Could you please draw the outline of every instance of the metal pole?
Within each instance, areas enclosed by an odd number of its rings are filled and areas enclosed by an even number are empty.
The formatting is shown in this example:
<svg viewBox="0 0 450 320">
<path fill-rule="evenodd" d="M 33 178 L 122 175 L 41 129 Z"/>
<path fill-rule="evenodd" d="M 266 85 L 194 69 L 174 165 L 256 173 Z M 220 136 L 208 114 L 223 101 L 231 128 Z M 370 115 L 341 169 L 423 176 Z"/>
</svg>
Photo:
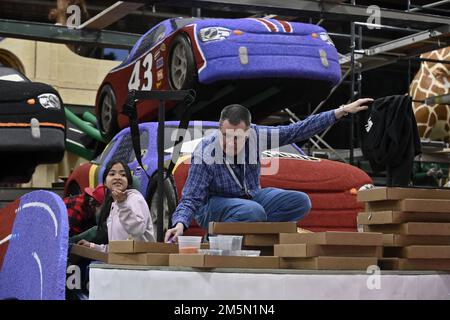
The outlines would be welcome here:
<svg viewBox="0 0 450 320">
<path fill-rule="evenodd" d="M 359 69 L 357 75 L 357 98 L 361 98 L 362 94 L 362 79 L 363 75 L 362 74 L 361 69 Z M 363 41 L 362 34 L 363 30 L 362 26 L 358 26 L 358 50 L 362 50 L 363 48 Z M 360 138 L 360 134 L 359 130 L 356 130 L 356 140 L 359 144 Z M 360 121 L 360 115 L 356 113 L 356 125 L 359 125 Z"/>
<path fill-rule="evenodd" d="M 408 11 L 410 12 L 414 12 L 422 10 L 424 8 L 431 8 L 445 4 L 450 3 L 450 0 L 442 0 L 444 1 L 440 1 L 428 4 L 423 5 L 418 8 L 409 9 Z M 408 7 L 410 7 L 410 1 L 408 1 Z"/>
<path fill-rule="evenodd" d="M 195 17 L 201 17 L 201 8 L 192 8 L 192 16 Z"/>
<path fill-rule="evenodd" d="M 160 100 L 159 112 L 158 123 L 158 134 L 157 138 L 158 160 L 157 185 L 157 193 L 158 197 L 157 208 L 157 242 L 163 242 L 164 240 L 163 227 L 164 223 L 163 219 L 164 203 L 163 204 L 164 194 L 164 190 L 163 186 L 164 180 L 164 140 L 165 118 L 165 104 L 163 100 Z"/>
<path fill-rule="evenodd" d="M 410 85 L 411 81 L 411 59 L 412 58 L 408 59 L 408 67 L 407 80 Z M 409 0 L 407 2 L 407 12 L 410 12 L 411 8 L 411 1 Z"/>
<path fill-rule="evenodd" d="M 423 30 L 408 28 L 399 27 L 391 26 L 386 25 L 369 23 L 359 22 L 355 22 L 355 24 L 359 26 L 374 27 L 381 29 L 387 29 L 399 31 L 410 32 L 418 32 L 423 31 Z"/>
<path fill-rule="evenodd" d="M 351 73 L 351 102 L 353 102 L 355 97 L 355 55 L 354 57 L 355 51 L 355 23 L 351 21 L 351 45 L 350 43 L 351 55 L 350 67 Z M 353 166 L 354 158 L 354 122 L 355 124 L 354 114 L 350 114 L 350 134 L 349 157 L 349 164 Z M 351 2 L 354 4 L 354 1 Z"/>
</svg>

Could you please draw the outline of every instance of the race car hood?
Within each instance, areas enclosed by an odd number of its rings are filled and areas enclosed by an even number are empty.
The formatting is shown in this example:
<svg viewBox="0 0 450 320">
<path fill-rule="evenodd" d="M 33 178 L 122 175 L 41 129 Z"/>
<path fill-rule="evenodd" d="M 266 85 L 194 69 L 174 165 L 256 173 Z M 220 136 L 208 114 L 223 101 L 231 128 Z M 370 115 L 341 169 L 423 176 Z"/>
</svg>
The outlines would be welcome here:
<svg viewBox="0 0 450 320">
<path fill-rule="evenodd" d="M 0 102 L 15 102 L 22 101 L 26 100 L 30 98 L 35 98 L 39 95 L 45 93 L 53 93 L 59 97 L 58 92 L 51 86 L 47 84 L 35 82 L 16 82 L 12 81 L 0 80 Z"/>
<path fill-rule="evenodd" d="M 296 22 L 289 22 L 270 19 L 243 18 L 241 19 L 213 19 L 199 20 L 195 22 L 197 26 L 197 30 L 208 27 L 219 27 L 228 28 L 232 30 L 239 30 L 252 33 L 270 33 L 274 32 L 287 33 L 291 33 L 297 35 L 305 35 L 315 33 L 327 32 L 322 27 L 315 25 Z"/>
</svg>

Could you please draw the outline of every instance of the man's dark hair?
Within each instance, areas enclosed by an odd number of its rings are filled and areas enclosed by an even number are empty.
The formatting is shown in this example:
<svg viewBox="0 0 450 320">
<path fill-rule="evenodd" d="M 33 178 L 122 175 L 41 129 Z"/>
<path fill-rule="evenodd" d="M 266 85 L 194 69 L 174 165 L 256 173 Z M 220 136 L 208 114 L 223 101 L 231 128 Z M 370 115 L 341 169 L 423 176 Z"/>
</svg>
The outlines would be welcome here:
<svg viewBox="0 0 450 320">
<path fill-rule="evenodd" d="M 247 127 L 249 127 L 251 122 L 251 115 L 249 110 L 245 107 L 241 105 L 237 104 L 233 104 L 225 107 L 221 112 L 220 120 L 219 120 L 222 125 L 223 121 L 227 120 L 233 125 L 237 125 L 242 121 L 244 122 Z"/>
</svg>

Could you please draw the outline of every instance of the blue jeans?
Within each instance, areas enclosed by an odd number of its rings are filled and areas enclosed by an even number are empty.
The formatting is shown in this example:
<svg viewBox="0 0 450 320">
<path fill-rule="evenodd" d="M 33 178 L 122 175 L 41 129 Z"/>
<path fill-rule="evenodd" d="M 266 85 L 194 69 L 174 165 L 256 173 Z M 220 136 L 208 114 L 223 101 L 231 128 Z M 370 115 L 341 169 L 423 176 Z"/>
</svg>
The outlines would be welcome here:
<svg viewBox="0 0 450 320">
<path fill-rule="evenodd" d="M 285 222 L 298 221 L 308 214 L 311 208 L 311 203 L 309 197 L 305 193 L 297 191 L 285 190 L 272 187 L 260 189 L 251 200 L 236 198 L 228 198 L 216 196 L 211 197 L 205 206 L 200 209 L 196 219 L 201 227 L 207 229 L 210 222 Z"/>
</svg>

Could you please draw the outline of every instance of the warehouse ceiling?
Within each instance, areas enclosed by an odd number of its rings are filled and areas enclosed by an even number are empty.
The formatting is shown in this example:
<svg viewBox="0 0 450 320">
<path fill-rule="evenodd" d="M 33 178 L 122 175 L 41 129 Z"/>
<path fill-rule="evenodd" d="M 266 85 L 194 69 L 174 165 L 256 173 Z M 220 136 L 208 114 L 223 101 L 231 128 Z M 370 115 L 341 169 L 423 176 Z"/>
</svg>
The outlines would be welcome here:
<svg viewBox="0 0 450 320">
<path fill-rule="evenodd" d="M 194 8 L 173 7 L 165 6 L 163 1 L 152 1 L 136 0 L 145 4 L 141 8 L 110 26 L 106 29 L 134 33 L 143 33 L 153 25 L 169 17 L 182 16 L 195 16 L 199 14 L 205 17 L 242 17 L 249 16 L 242 12 L 236 12 L 212 10 L 207 10 L 203 9 L 200 11 Z M 54 22 L 54 19 L 48 18 L 51 10 L 57 8 L 57 2 L 79 3 L 84 3 L 90 18 L 117 2 L 114 0 L 29 0 L 0 0 L 0 19 L 7 19 L 40 22 Z M 406 10 L 408 1 L 404 0 L 357 0 L 356 4 L 367 6 L 375 4 L 383 8 L 402 10 Z M 450 17 L 450 3 L 448 4 L 439 6 L 440 9 L 449 10 L 446 12 L 438 12 L 442 15 L 446 15 Z M 412 6 L 429 4 L 434 1 L 416 0 L 411 1 Z M 428 9 L 427 12 L 433 14 L 435 9 Z M 350 3 L 350 1 L 339 1 L 342 3 Z M 148 3 L 158 3 L 153 6 Z M 274 0 L 274 4 L 278 1 Z"/>
<path fill-rule="evenodd" d="M 145 4 L 131 13 L 109 25 L 104 29 L 130 33 L 143 34 L 153 26 L 163 20 L 171 17 L 192 16 L 232 18 L 247 17 L 251 14 L 240 11 L 231 11 L 232 8 L 224 7 L 222 11 L 216 6 L 201 10 L 197 8 L 168 6 L 166 1 L 144 0 L 135 1 Z M 57 3 L 84 4 L 88 15 L 83 17 L 81 23 L 85 22 L 116 3 L 116 0 L 0 0 L 0 19 L 48 23 L 56 23 L 55 17 L 50 14 L 57 7 Z M 393 64 L 368 71 L 363 73 L 362 90 L 363 95 L 376 97 L 407 92 L 409 85 L 409 78 L 414 75 L 419 66 L 419 62 L 416 58 L 411 60 L 402 59 Z M 321 19 L 317 14 L 312 18 L 305 15 L 301 17 L 289 16 L 278 16 L 282 19 L 312 23 L 320 23 L 330 34 L 339 52 L 346 55 L 350 50 L 350 20 L 344 21 L 345 17 L 335 16 L 335 20 Z M 401 30 L 394 28 L 385 28 L 377 30 L 370 30 L 365 27 L 356 28 L 356 32 L 362 32 L 362 45 L 364 49 L 413 34 L 417 30 Z M 377 5 L 384 9 L 407 10 L 408 0 L 355 0 L 356 4 L 362 6 Z M 348 100 L 349 85 L 343 85 L 337 90 L 329 104 L 335 106 Z M 450 0 L 444 5 L 437 6 L 442 11 L 436 11 L 436 8 L 416 11 L 431 14 L 437 14 L 450 18 Z M 439 0 L 428 1 L 424 0 L 410 0 L 411 7 L 426 5 Z M 402 22 L 402 27 L 415 28 L 414 21 Z M 290 0 L 271 0 L 275 5 L 288 2 L 295 3 Z M 247 4 L 270 1 L 242 0 L 241 2 Z M 302 103 L 296 107 L 297 111 L 307 110 Z M 351 3 L 351 1 L 328 0 L 345 4 Z M 396 24 L 395 19 L 391 19 L 391 23 Z M 335 135 L 333 129 L 329 135 Z M 342 129 L 340 135 L 346 134 Z M 263 12 L 268 15 L 274 12 Z M 180 0 L 179 3 L 187 2 Z"/>
</svg>

